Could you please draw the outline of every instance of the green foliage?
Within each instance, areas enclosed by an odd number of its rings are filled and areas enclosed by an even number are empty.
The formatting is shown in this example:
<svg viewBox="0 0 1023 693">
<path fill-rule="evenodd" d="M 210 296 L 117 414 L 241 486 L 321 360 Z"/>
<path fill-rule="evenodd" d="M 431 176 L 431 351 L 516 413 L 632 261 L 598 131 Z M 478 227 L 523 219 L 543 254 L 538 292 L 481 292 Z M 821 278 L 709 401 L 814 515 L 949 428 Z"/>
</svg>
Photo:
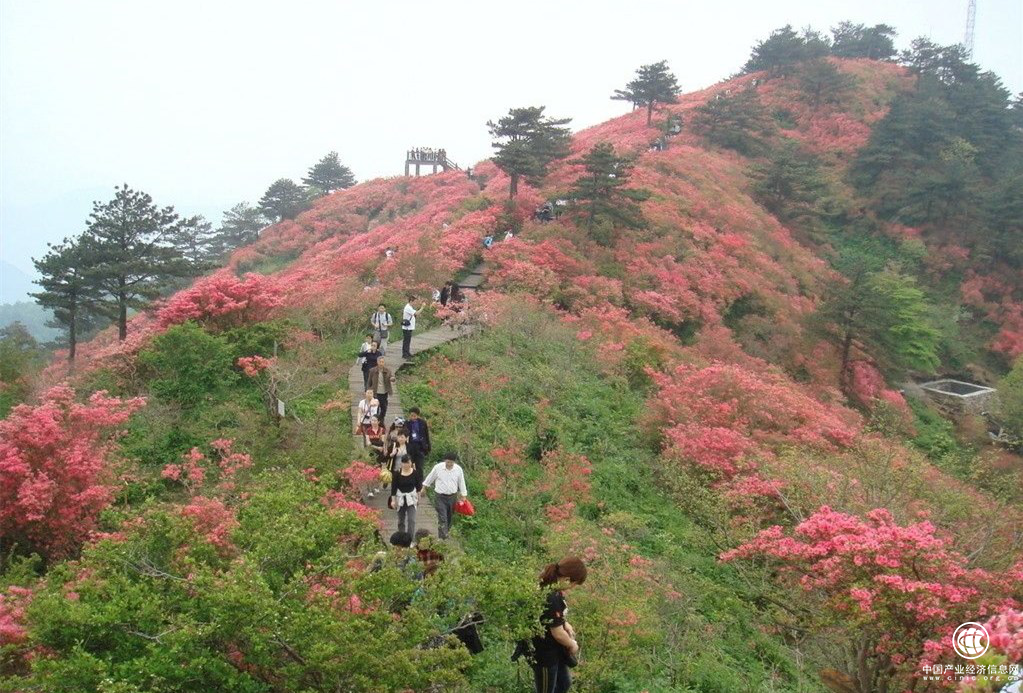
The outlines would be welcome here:
<svg viewBox="0 0 1023 693">
<path fill-rule="evenodd" d="M 842 72 L 831 62 L 823 58 L 804 62 L 798 69 L 796 75 L 802 94 L 808 101 L 811 107 L 815 109 L 825 104 L 840 104 L 851 92 L 855 84 L 855 78 Z"/>
<path fill-rule="evenodd" d="M 234 249 L 253 243 L 258 239 L 259 233 L 268 223 L 261 210 L 251 206 L 246 202 L 240 202 L 224 213 L 221 224 L 214 237 L 213 249 L 216 256 L 223 259 Z"/>
<path fill-rule="evenodd" d="M 731 569 L 718 563 L 712 539 L 667 493 L 666 481 L 677 478 L 677 470 L 664 470 L 653 443 L 636 424 L 643 410 L 643 393 L 601 373 L 600 363 L 569 329 L 549 320 L 539 309 L 525 307 L 479 336 L 448 345 L 418 371 L 400 381 L 404 403 L 420 405 L 431 424 L 435 450 L 458 450 L 478 509 L 474 524 L 455 523 L 469 554 L 537 565 L 584 546 L 596 547 L 587 584 L 570 592 L 572 623 L 581 638 L 583 662 L 572 674 L 580 690 L 640 691 L 797 689 L 803 676 L 790 653 L 758 628 L 758 610 Z M 514 687 L 515 668 L 505 659 L 513 646 L 510 638 L 496 634 L 487 644 L 505 657 L 477 657 L 470 671 L 473 691 L 490 685 Z M 592 466 L 591 497 L 562 487 L 579 478 L 541 465 L 538 459 L 583 454 Z M 656 361 L 640 342 L 629 346 L 629 378 L 642 388 L 641 368 Z M 550 506 L 576 501 L 576 516 L 555 529 L 545 513 Z M 631 561 L 636 556 L 652 561 L 653 582 L 637 581 Z M 498 448 L 517 450 L 511 461 L 492 452 Z M 485 487 L 499 490 L 499 497 L 488 501 L 480 491 Z M 619 619 L 637 619 L 634 625 L 623 628 L 613 625 Z M 664 594 L 670 585 L 683 596 L 676 601 Z"/>
<path fill-rule="evenodd" d="M 844 58 L 867 58 L 875 60 L 891 60 L 896 54 L 894 39 L 896 32 L 894 28 L 885 24 L 879 24 L 871 27 L 846 21 L 842 21 L 832 29 L 832 55 Z"/>
<path fill-rule="evenodd" d="M 1017 358 L 1011 370 L 998 384 L 998 411 L 1004 425 L 1018 436 L 1023 437 L 1023 356 Z"/>
<path fill-rule="evenodd" d="M 142 308 L 150 300 L 158 296 L 180 278 L 194 275 L 201 271 L 172 242 L 196 222 L 195 218 L 182 220 L 172 207 L 157 207 L 149 194 L 124 186 L 115 187 L 115 198 L 106 203 L 94 202 L 86 234 L 77 243 L 86 255 L 81 261 L 86 270 L 86 279 L 100 290 L 100 297 L 95 303 L 99 311 L 117 322 L 121 340 L 126 337 L 128 310 Z"/>
<path fill-rule="evenodd" d="M 765 70 L 772 76 L 785 76 L 791 73 L 799 62 L 828 55 L 830 45 L 827 39 L 809 29 L 798 35 L 789 24 L 772 32 L 769 38 L 758 43 L 753 49 L 749 59 L 742 69 L 743 73 L 747 73 Z"/>
<path fill-rule="evenodd" d="M 653 111 L 657 103 L 676 103 L 678 94 L 680 90 L 675 76 L 669 69 L 666 60 L 642 66 L 636 70 L 636 77 L 627 84 L 625 90 L 616 90 L 611 99 L 631 102 L 634 107 L 645 107 L 647 111 L 647 126 L 651 124 Z"/>
<path fill-rule="evenodd" d="M 90 238 L 83 236 L 77 240 L 66 239 L 59 245 L 48 245 L 49 250 L 43 258 L 32 261 L 41 276 L 38 283 L 42 291 L 32 294 L 39 306 L 52 310 L 52 320 L 46 323 L 48 327 L 66 330 L 66 341 L 69 361 L 74 361 L 79 333 L 95 325 L 101 293 L 95 277 L 90 274 L 90 270 L 98 260 L 96 246 Z"/>
<path fill-rule="evenodd" d="M 827 191 L 827 185 L 821 174 L 819 164 L 816 158 L 803 152 L 795 142 L 787 139 L 781 146 L 771 152 L 769 159 L 765 162 L 755 164 L 750 171 L 755 199 L 785 223 L 802 222 L 816 219 L 819 215 L 818 209 L 819 201 Z"/>
<path fill-rule="evenodd" d="M 38 343 L 20 322 L 15 322 L 0 329 L 0 418 L 4 418 L 13 406 L 25 400 L 29 393 L 29 376 L 43 364 L 44 352 Z"/>
<path fill-rule="evenodd" d="M 766 139 L 775 129 L 772 119 L 761 104 L 754 90 L 745 90 L 736 94 L 713 99 L 696 109 L 691 126 L 694 132 L 707 138 L 712 144 L 734 150 L 746 156 L 757 156 L 767 149 Z"/>
<path fill-rule="evenodd" d="M 929 459 L 937 461 L 962 452 L 962 448 L 956 438 L 953 425 L 935 410 L 919 399 L 911 398 L 907 400 L 914 415 L 914 426 L 916 433 L 911 439 L 912 445 L 926 454 Z"/>
<path fill-rule="evenodd" d="M 170 328 L 152 340 L 151 344 L 139 354 L 139 363 L 151 373 L 150 390 L 161 400 L 177 403 L 184 408 L 191 409 L 222 396 L 227 388 L 238 378 L 233 368 L 232 349 L 223 337 L 209 334 L 190 321 Z"/>
<path fill-rule="evenodd" d="M 826 289 L 824 299 L 811 322 L 838 346 L 842 359 L 843 386 L 847 386 L 846 378 L 854 346 L 865 347 L 873 358 L 886 368 L 894 370 L 913 369 L 930 373 L 937 367 L 940 335 L 933 323 L 934 310 L 913 277 L 901 273 L 893 266 L 878 269 L 883 259 L 848 250 L 837 260 L 838 269 L 846 275 L 846 280 L 834 283 Z"/>
<path fill-rule="evenodd" d="M 372 691 L 464 686 L 469 655 L 449 633 L 462 617 L 477 610 L 485 617 L 484 634 L 490 628 L 519 638 L 528 633 L 542 598 L 530 574 L 517 566 L 467 559 L 445 561 L 429 579 L 417 580 L 418 563 L 393 554 L 374 565 L 375 525 L 347 510 L 331 510 L 321 501 L 326 489 L 297 475 L 279 472 L 257 481 L 251 497 L 237 509 L 239 526 L 226 537 L 215 541 L 187 517 L 169 510 L 151 509 L 121 537 L 86 547 L 80 562 L 58 565 L 39 588 L 27 611 L 31 647 L 43 647 L 58 656 L 33 659 L 27 673 L 9 680 L 22 690 L 35 688 L 62 693 L 99 690 L 237 691 L 310 690 Z"/>
<path fill-rule="evenodd" d="M 627 188 L 632 163 L 630 159 L 616 155 L 611 143 L 601 143 L 596 145 L 582 158 L 574 162 L 583 166 L 585 172 L 577 181 L 568 196 L 577 202 L 575 210 L 585 221 L 586 226 L 592 233 L 595 224 L 605 220 L 614 228 L 638 229 L 647 226 L 640 207 L 635 203 L 649 199 L 650 193 L 645 190 Z M 610 246 L 613 239 L 607 239 L 602 245 Z"/>
<path fill-rule="evenodd" d="M 345 189 L 357 184 L 350 168 L 340 163 L 337 151 L 331 151 L 309 170 L 307 177 L 303 179 L 305 185 L 317 188 L 325 193 L 329 193 L 339 189 Z"/>
<path fill-rule="evenodd" d="M 307 202 L 306 194 L 302 187 L 291 180 L 286 178 L 281 178 L 272 183 L 260 200 L 259 209 L 267 218 L 275 222 L 293 218 L 306 208 Z"/>
<path fill-rule="evenodd" d="M 566 126 L 571 118 L 554 119 L 544 115 L 545 107 L 512 108 L 508 114 L 496 123 L 488 121 L 487 125 L 491 135 L 495 140 L 491 145 L 497 150 L 493 162 L 511 178 L 509 197 L 514 197 L 517 192 L 517 184 L 520 177 L 524 177 L 532 184 L 537 184 L 545 177 L 550 163 L 567 155 L 570 150 L 571 133 Z"/>
<path fill-rule="evenodd" d="M 983 233 L 974 234 L 987 253 L 1008 250 L 1007 258 L 1019 264 L 1019 211 L 1023 206 L 1023 196 L 1019 186 L 1002 188 L 1003 183 L 1020 175 L 1019 161 L 1023 158 L 1023 132 L 1014 125 L 1009 93 L 992 73 L 981 73 L 977 66 L 968 62 L 961 46 L 941 47 L 925 39 L 917 39 L 902 60 L 919 75 L 914 89 L 897 97 L 885 118 L 874 127 L 868 145 L 862 149 L 852 170 L 854 184 L 870 195 L 874 207 L 881 216 L 908 224 L 929 224 L 985 227 Z"/>
<path fill-rule="evenodd" d="M 275 320 L 256 323 L 228 330 L 219 335 L 230 346 L 233 363 L 240 357 L 256 355 L 266 357 L 274 356 L 275 342 L 279 351 L 283 350 L 284 341 L 294 326 L 289 320 Z"/>
</svg>

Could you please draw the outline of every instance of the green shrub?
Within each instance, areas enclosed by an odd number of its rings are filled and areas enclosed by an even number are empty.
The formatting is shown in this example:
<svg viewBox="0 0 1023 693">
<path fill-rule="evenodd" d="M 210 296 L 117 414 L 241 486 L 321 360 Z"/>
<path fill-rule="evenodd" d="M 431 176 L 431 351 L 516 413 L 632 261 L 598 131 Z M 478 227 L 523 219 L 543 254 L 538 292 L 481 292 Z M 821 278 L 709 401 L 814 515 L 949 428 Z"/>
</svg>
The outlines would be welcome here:
<svg viewBox="0 0 1023 693">
<path fill-rule="evenodd" d="M 210 401 L 220 398 L 237 379 L 233 364 L 231 348 L 223 338 L 209 334 L 193 323 L 189 322 L 169 328 L 166 332 L 154 338 L 149 347 L 139 354 L 140 364 L 151 374 L 150 389 L 158 399 L 178 404 L 184 408 L 191 409 Z"/>
</svg>

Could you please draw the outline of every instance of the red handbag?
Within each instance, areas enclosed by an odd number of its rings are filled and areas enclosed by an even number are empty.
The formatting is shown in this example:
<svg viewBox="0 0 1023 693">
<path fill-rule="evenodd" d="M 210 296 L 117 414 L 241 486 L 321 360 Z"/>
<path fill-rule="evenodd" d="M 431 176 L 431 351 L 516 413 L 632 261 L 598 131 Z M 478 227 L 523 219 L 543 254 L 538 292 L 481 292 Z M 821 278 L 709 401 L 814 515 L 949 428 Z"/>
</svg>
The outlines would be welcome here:
<svg viewBox="0 0 1023 693">
<path fill-rule="evenodd" d="M 462 515 L 471 516 L 475 514 L 475 510 L 471 502 L 467 499 L 460 499 L 454 504 L 453 508 L 454 512 Z"/>
</svg>

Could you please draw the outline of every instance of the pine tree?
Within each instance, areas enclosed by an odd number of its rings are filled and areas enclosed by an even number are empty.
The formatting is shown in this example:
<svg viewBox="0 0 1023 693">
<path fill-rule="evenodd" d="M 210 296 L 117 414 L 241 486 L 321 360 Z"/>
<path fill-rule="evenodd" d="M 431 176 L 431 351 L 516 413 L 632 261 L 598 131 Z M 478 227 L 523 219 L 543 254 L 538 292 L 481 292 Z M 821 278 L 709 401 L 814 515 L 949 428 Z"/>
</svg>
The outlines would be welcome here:
<svg viewBox="0 0 1023 693">
<path fill-rule="evenodd" d="M 803 153 L 794 142 L 788 140 L 773 153 L 767 162 L 754 165 L 751 170 L 754 198 L 784 222 L 791 222 L 813 214 L 817 202 L 826 188 L 815 158 Z"/>
<path fill-rule="evenodd" d="M 100 291 L 89 271 L 96 261 L 92 240 L 86 235 L 76 240 L 66 239 L 59 245 L 48 245 L 49 251 L 40 259 L 33 259 L 34 264 L 41 277 L 36 282 L 42 290 L 32 295 L 40 305 L 51 310 L 54 318 L 46 324 L 51 327 L 67 330 L 68 361 L 74 363 L 79 336 L 95 321 L 95 312 L 100 296 Z"/>
<path fill-rule="evenodd" d="M 345 189 L 355 185 L 356 181 L 352 172 L 348 167 L 340 163 L 337 151 L 331 151 L 316 164 L 309 169 L 308 176 L 303 179 L 303 183 L 308 186 L 317 188 L 325 193 L 329 193 L 339 189 Z"/>
<path fill-rule="evenodd" d="M 153 203 L 151 195 L 123 186 L 117 187 L 114 199 L 106 203 L 94 203 L 87 230 L 95 260 L 88 273 L 104 293 L 98 308 L 117 322 L 120 340 L 126 338 L 128 310 L 142 308 L 147 301 L 159 296 L 175 279 L 194 274 L 194 270 L 178 248 L 173 247 L 173 240 L 180 232 L 182 222 L 171 206 L 160 208 Z"/>
<path fill-rule="evenodd" d="M 662 61 L 649 65 L 644 65 L 637 69 L 635 78 L 627 84 L 624 90 L 616 90 L 611 99 L 629 101 L 635 106 L 647 107 L 647 126 L 651 125 L 653 111 L 657 103 L 663 104 L 676 103 L 680 89 L 675 76 L 670 72 L 666 61 Z"/>
<path fill-rule="evenodd" d="M 939 334 L 933 323 L 933 309 L 912 277 L 902 274 L 892 267 L 877 269 L 878 259 L 855 253 L 845 253 L 837 264 L 848 280 L 829 285 L 813 320 L 838 347 L 841 355 L 841 381 L 844 390 L 848 391 L 853 347 L 858 346 L 869 351 L 872 357 L 886 368 L 898 370 L 911 369 L 932 372 L 938 365 Z"/>
<path fill-rule="evenodd" d="M 170 236 L 170 243 L 180 252 L 182 256 L 191 267 L 194 275 L 200 274 L 215 266 L 218 256 L 216 250 L 217 241 L 211 223 L 202 216 L 199 215 L 182 219 L 175 230 Z"/>
<path fill-rule="evenodd" d="M 848 95 L 855 85 L 855 78 L 842 72 L 831 62 L 824 58 L 814 59 L 801 65 L 796 74 L 801 89 L 806 96 L 811 106 L 815 109 L 825 104 L 840 104 L 843 98 Z"/>
<path fill-rule="evenodd" d="M 611 143 L 599 143 L 580 159 L 571 163 L 584 165 L 585 174 L 579 178 L 569 196 L 576 201 L 576 212 L 584 219 L 587 229 L 592 232 L 598 222 L 605 222 L 612 228 L 644 228 L 646 223 L 638 203 L 649 198 L 650 194 L 647 190 L 626 188 L 632 166 L 630 160 L 616 155 Z M 609 246 L 611 238 L 599 238 L 598 242 Z"/>
<path fill-rule="evenodd" d="M 774 31 L 768 39 L 760 42 L 753 48 L 751 56 L 743 68 L 744 73 L 766 70 L 771 77 L 784 77 L 791 73 L 797 64 L 805 60 L 826 56 L 829 51 L 829 43 L 823 36 L 808 29 L 801 35 L 796 33 L 789 24 Z"/>
<path fill-rule="evenodd" d="M 267 220 L 260 209 L 252 207 L 245 201 L 234 206 L 224 213 L 220 228 L 215 233 L 211 249 L 217 259 L 222 260 L 234 249 L 250 244 L 258 240 L 260 231 L 268 225 Z"/>
<path fill-rule="evenodd" d="M 266 191 L 260 201 L 259 208 L 267 218 L 276 223 L 296 216 L 305 206 L 307 202 L 306 194 L 303 188 L 290 179 L 282 178 L 275 181 Z"/>
<path fill-rule="evenodd" d="M 847 21 L 843 21 L 831 30 L 833 38 L 831 52 L 835 56 L 845 58 L 867 58 L 875 60 L 891 60 L 896 54 L 894 43 L 896 32 L 894 28 L 885 24 L 879 24 L 871 27 Z"/>
<path fill-rule="evenodd" d="M 496 140 L 491 144 L 497 151 L 493 158 L 494 163 L 510 177 L 509 199 L 517 195 L 519 178 L 523 177 L 532 184 L 538 184 L 545 176 L 550 162 L 567 155 L 570 150 L 571 134 L 566 125 L 570 122 L 569 118 L 555 119 L 544 116 L 545 107 L 510 108 L 509 114 L 495 123 L 489 120 L 487 124 L 491 135 Z"/>
<path fill-rule="evenodd" d="M 713 99 L 696 109 L 691 125 L 693 131 L 705 137 L 713 144 L 734 150 L 746 156 L 753 156 L 763 153 L 766 149 L 765 139 L 774 129 L 774 123 L 761 104 L 754 90 L 744 90 L 735 95 Z"/>
</svg>

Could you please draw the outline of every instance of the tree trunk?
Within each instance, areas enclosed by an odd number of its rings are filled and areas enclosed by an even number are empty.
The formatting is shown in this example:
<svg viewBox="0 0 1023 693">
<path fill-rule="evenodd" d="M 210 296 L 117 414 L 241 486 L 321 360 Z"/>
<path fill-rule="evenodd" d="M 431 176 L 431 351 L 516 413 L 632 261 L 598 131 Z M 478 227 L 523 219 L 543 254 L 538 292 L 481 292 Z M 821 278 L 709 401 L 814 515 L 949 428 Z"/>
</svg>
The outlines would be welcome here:
<svg viewBox="0 0 1023 693">
<path fill-rule="evenodd" d="M 515 173 L 511 173 L 510 178 L 509 199 L 513 199 L 517 195 L 518 183 L 519 174 Z"/>
<path fill-rule="evenodd" d="M 77 311 L 73 309 L 69 313 L 69 326 L 68 341 L 69 345 L 68 358 L 69 363 L 73 367 L 74 361 L 76 356 L 77 338 Z"/>
<path fill-rule="evenodd" d="M 852 342 L 853 344 L 853 330 L 847 330 L 843 340 L 842 349 L 841 369 L 840 374 L 840 383 L 843 393 L 848 394 L 849 386 L 849 376 L 848 371 Z"/>
<path fill-rule="evenodd" d="M 650 126 L 652 122 L 652 115 L 654 103 L 653 100 L 648 102 L 648 109 L 647 126 Z"/>
<path fill-rule="evenodd" d="M 118 318 L 119 340 L 123 341 L 126 337 L 127 331 L 127 307 L 126 302 L 127 298 L 124 289 L 125 285 L 125 281 L 124 277 L 118 277 L 118 284 L 119 290 L 117 294 L 118 310 Z"/>
</svg>

